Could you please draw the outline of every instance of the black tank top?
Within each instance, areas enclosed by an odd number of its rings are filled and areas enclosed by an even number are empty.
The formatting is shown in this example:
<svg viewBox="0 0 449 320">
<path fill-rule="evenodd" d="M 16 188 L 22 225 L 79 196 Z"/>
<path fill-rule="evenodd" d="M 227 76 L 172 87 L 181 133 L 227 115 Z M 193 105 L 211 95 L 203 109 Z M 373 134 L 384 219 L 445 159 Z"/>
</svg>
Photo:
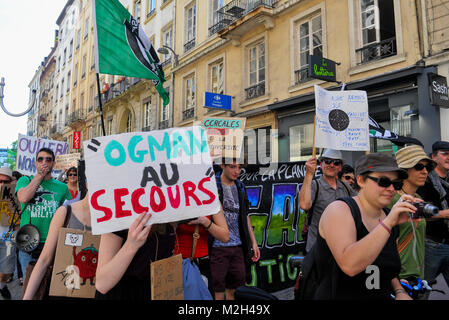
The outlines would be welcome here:
<svg viewBox="0 0 449 320">
<path fill-rule="evenodd" d="M 391 280 L 398 277 L 400 272 L 401 264 L 396 243 L 396 239 L 398 235 L 398 230 L 396 226 L 382 250 L 371 266 L 376 266 L 367 269 L 352 277 L 342 272 L 337 263 L 335 269 L 338 274 L 338 279 L 335 291 L 335 299 L 340 300 L 391 299 L 392 288 L 391 284 Z M 327 272 L 324 270 L 329 270 L 329 258 L 335 261 L 325 240 L 318 233 L 317 244 L 317 261 L 318 269 L 322 272 Z M 349 197 L 338 199 L 347 203 L 351 210 L 354 210 L 353 215 L 357 231 L 357 241 L 365 237 L 369 233 L 362 221 L 360 210 L 355 200 Z M 329 292 L 316 292 L 316 299 L 327 299 Z M 377 274 L 379 281 L 374 281 Z M 377 266 L 379 272 L 375 271 Z"/>
</svg>

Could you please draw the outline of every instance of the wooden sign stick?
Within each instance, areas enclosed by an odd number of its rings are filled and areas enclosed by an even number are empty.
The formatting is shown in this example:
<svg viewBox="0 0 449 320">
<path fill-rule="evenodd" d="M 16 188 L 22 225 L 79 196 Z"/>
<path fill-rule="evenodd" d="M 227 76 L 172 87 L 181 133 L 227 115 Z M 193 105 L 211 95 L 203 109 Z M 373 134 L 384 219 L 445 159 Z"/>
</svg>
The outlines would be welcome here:
<svg viewBox="0 0 449 320">
<path fill-rule="evenodd" d="M 316 155 L 315 141 L 315 137 L 316 123 L 316 115 L 315 113 L 314 120 L 313 136 L 313 144 L 312 153 L 312 157 L 315 157 Z"/>
</svg>

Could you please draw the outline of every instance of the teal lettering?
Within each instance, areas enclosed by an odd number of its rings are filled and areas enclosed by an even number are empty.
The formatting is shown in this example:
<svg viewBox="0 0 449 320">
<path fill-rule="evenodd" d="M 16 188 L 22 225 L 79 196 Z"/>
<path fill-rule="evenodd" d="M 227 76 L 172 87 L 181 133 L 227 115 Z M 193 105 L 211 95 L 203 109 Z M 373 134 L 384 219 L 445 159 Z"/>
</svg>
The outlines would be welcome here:
<svg viewBox="0 0 449 320">
<path fill-rule="evenodd" d="M 202 153 L 206 151 L 208 146 L 207 142 L 207 138 L 205 132 L 205 130 L 201 128 L 201 142 L 196 138 L 192 130 L 187 131 L 188 136 L 189 134 L 190 148 L 193 155 L 197 153 L 196 152 L 195 146 L 197 147 L 200 153 Z"/>
<path fill-rule="evenodd" d="M 131 160 L 137 163 L 142 163 L 146 154 L 148 154 L 148 150 L 140 150 L 136 152 L 135 149 L 138 143 L 144 139 L 140 136 L 133 136 L 130 140 L 128 146 L 128 150 L 129 156 Z"/>
<path fill-rule="evenodd" d="M 105 158 L 109 165 L 114 166 L 119 166 L 123 164 L 126 160 L 126 153 L 124 148 L 120 143 L 115 140 L 111 140 L 108 144 L 105 149 L 104 154 Z M 114 150 L 118 151 L 119 155 L 115 158 L 111 155 Z"/>
<path fill-rule="evenodd" d="M 188 157 L 189 156 L 191 155 L 191 151 L 186 143 L 183 138 L 181 134 L 177 132 L 174 132 L 172 136 L 173 144 L 173 152 L 172 156 L 173 158 L 177 158 L 178 156 L 178 151 L 180 148 L 181 147 L 184 151 Z"/>
<path fill-rule="evenodd" d="M 164 138 L 162 144 L 159 144 L 158 142 L 153 136 L 149 135 L 148 138 L 148 142 L 151 159 L 153 161 L 155 161 L 155 157 L 154 148 L 155 148 L 159 151 L 163 151 L 165 148 L 166 152 L 167 159 L 171 159 L 171 149 L 170 140 L 169 136 L 167 132 L 164 133 Z"/>
</svg>

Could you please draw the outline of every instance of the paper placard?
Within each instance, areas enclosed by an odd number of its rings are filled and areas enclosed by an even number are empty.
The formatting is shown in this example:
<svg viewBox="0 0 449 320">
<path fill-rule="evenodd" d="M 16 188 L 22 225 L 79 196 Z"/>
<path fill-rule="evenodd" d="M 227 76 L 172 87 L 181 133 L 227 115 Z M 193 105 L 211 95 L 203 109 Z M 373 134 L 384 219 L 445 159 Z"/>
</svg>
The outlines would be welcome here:
<svg viewBox="0 0 449 320">
<path fill-rule="evenodd" d="M 179 254 L 168 258 L 156 261 L 151 263 L 151 300 L 183 300 L 184 298 L 182 263 L 182 255 Z"/>
<path fill-rule="evenodd" d="M 76 167 L 78 166 L 78 162 L 81 158 L 81 154 L 79 153 L 73 153 L 69 154 L 61 155 L 56 156 L 54 169 L 57 170 L 65 170 L 70 168 L 71 167 Z"/>
<path fill-rule="evenodd" d="M 77 298 L 94 298 L 95 294 L 95 277 L 98 260 L 98 251 L 100 240 L 100 236 L 93 236 L 90 232 L 75 229 L 65 228 L 61 228 L 59 234 L 49 293 L 50 296 L 61 296 Z"/>
<path fill-rule="evenodd" d="M 0 226 L 10 226 L 12 221 L 13 217 L 17 225 L 20 223 L 18 217 L 20 210 L 20 206 L 18 201 L 15 195 L 16 181 L 6 184 L 2 184 L 0 187 Z"/>
<path fill-rule="evenodd" d="M 206 130 L 211 157 L 211 158 L 215 159 L 223 157 L 234 158 L 239 158 L 240 156 L 241 150 L 243 143 L 246 120 L 246 118 L 228 117 L 206 117 L 202 123 L 202 127 Z"/>
<path fill-rule="evenodd" d="M 338 150 L 359 151 L 365 151 L 370 150 L 368 116 L 368 101 L 366 92 L 357 90 L 341 91 L 329 91 L 315 85 L 316 120 L 315 135 L 316 133 L 315 143 L 315 147 L 324 148 L 329 148 Z"/>
<path fill-rule="evenodd" d="M 126 133 L 95 138 L 84 142 L 84 152 L 86 164 L 86 174 L 89 185 L 89 198 L 91 213 L 92 233 L 96 235 L 128 229 L 138 216 L 147 211 L 152 214 L 148 224 L 158 224 L 189 219 L 218 213 L 220 206 L 205 130 L 198 126 L 183 128 L 173 128 L 158 131 Z"/>
</svg>

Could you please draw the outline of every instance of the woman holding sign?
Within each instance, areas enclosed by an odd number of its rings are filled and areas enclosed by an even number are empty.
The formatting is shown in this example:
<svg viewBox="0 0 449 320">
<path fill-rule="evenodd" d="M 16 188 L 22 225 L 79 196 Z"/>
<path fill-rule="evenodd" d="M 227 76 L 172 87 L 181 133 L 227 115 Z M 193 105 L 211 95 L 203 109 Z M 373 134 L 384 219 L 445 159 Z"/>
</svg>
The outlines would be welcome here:
<svg viewBox="0 0 449 320">
<path fill-rule="evenodd" d="M 55 256 L 59 233 L 60 229 L 65 227 L 74 229 L 91 231 L 91 221 L 88 194 L 84 194 L 79 195 L 84 196 L 83 200 L 79 201 L 68 206 L 63 206 L 59 207 L 51 221 L 47 238 L 42 251 L 37 262 L 33 269 L 28 283 L 25 283 L 23 300 L 31 300 L 35 299 L 35 294 L 39 289 L 48 267 L 53 263 Z"/>
</svg>

